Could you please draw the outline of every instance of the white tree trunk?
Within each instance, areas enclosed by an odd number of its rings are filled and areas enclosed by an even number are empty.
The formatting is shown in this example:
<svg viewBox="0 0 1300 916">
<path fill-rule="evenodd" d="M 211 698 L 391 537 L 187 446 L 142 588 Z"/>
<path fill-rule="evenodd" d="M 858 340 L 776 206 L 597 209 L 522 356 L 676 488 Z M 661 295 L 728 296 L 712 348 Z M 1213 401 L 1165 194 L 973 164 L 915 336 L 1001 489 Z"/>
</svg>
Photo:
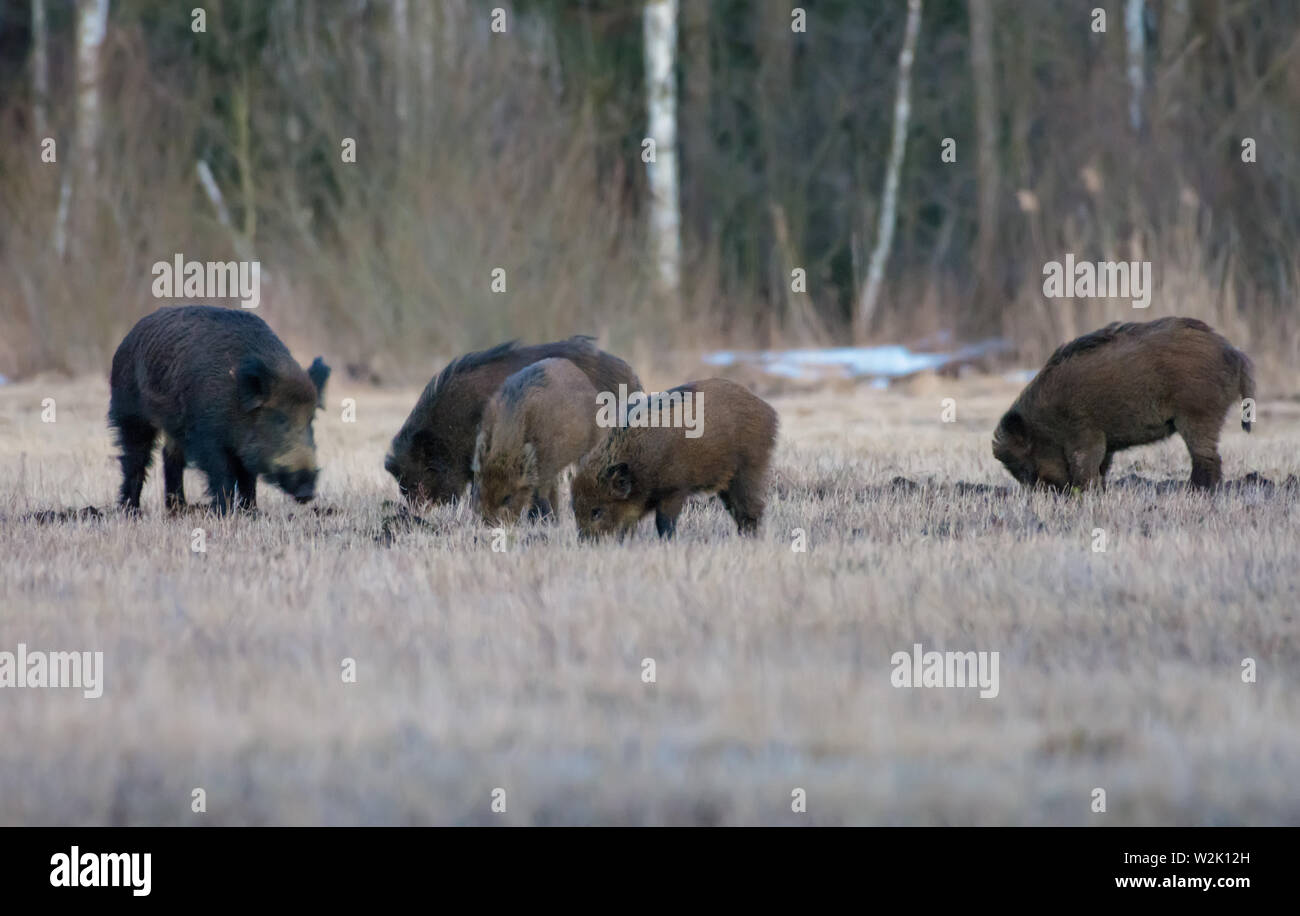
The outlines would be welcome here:
<svg viewBox="0 0 1300 916">
<path fill-rule="evenodd" d="M 109 0 L 77 0 L 77 19 L 77 150 L 81 175 L 87 179 L 88 187 L 92 187 L 97 177 L 100 124 L 100 105 L 101 51 L 106 32 Z"/>
<path fill-rule="evenodd" d="M 100 55 L 106 32 L 109 0 L 77 0 L 76 106 L 75 155 L 70 167 L 64 170 L 54 231 L 53 246 L 61 258 L 67 250 L 67 226 L 75 195 L 81 199 L 76 209 L 85 210 L 85 202 L 93 199 L 93 190 L 97 181 L 100 120 L 99 86 L 100 82 Z"/>
<path fill-rule="evenodd" d="M 213 206 L 219 222 L 230 234 L 235 252 L 240 259 L 246 261 L 256 260 L 256 254 L 249 242 L 236 228 L 226 205 L 224 197 L 206 161 L 201 159 L 197 161 L 196 170 L 200 184 Z M 261 281 L 264 285 L 268 278 L 267 272 L 261 271 Z"/>
<path fill-rule="evenodd" d="M 1130 87 L 1130 124 L 1133 131 L 1138 134 L 1142 129 L 1143 121 L 1143 97 L 1145 86 L 1145 72 L 1144 53 L 1145 45 L 1144 22 L 1144 0 L 1127 0 L 1125 10 L 1125 25 L 1127 41 L 1127 68 Z"/>
<path fill-rule="evenodd" d="M 647 164 L 650 193 L 649 232 L 660 296 L 676 301 L 680 290 L 680 216 L 678 183 L 675 67 L 678 8 L 677 0 L 647 0 L 644 15 L 644 36 L 647 77 L 649 136 L 655 143 L 655 160 Z"/>
<path fill-rule="evenodd" d="M 33 55 L 32 53 L 33 120 L 37 138 L 43 139 L 48 136 L 48 123 L 47 112 L 49 84 L 48 55 L 48 31 L 45 7 L 45 0 L 31 0 Z"/>
<path fill-rule="evenodd" d="M 898 189 L 905 148 L 910 111 L 910 92 L 911 72 L 919 30 L 921 14 L 921 0 L 908 0 L 908 9 L 903 46 L 899 58 L 899 74 L 894 112 L 893 132 L 879 217 L 876 244 L 869 262 L 867 276 L 860 302 L 859 314 L 861 335 L 865 336 L 869 331 L 876 308 L 895 229 Z"/>
<path fill-rule="evenodd" d="M 57 210 L 52 242 L 55 252 L 60 259 L 64 257 L 67 249 L 67 227 L 72 191 L 72 185 L 71 170 L 67 168 L 64 172 L 60 190 L 60 196 Z"/>
</svg>

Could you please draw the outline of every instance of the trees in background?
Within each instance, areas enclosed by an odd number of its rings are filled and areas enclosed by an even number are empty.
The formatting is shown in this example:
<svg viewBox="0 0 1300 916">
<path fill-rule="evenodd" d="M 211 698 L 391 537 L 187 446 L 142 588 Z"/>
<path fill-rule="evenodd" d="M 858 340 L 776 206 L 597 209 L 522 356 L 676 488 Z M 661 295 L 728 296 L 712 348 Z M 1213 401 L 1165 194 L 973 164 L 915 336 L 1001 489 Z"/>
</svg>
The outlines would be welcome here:
<svg viewBox="0 0 1300 916">
<path fill-rule="evenodd" d="M 908 0 L 908 14 L 898 66 L 897 86 L 893 117 L 892 136 L 882 192 L 876 242 L 872 252 L 862 293 L 859 317 L 861 336 L 870 332 L 878 301 L 886 263 L 890 253 L 896 224 L 898 191 L 911 113 L 911 75 L 921 17 L 921 0 Z"/>
<path fill-rule="evenodd" d="M 996 260 L 1002 198 L 1001 165 L 999 159 L 999 108 L 994 46 L 994 23 L 993 0 L 969 0 L 969 54 L 974 100 L 974 129 L 976 145 L 977 226 L 975 251 L 972 266 L 975 282 L 975 303 L 984 307 L 999 290 Z"/>
<path fill-rule="evenodd" d="M 109 0 L 78 0 L 76 7 L 76 111 L 73 167 L 64 170 L 52 246 L 59 258 L 64 257 L 67 245 L 67 222 L 75 204 L 78 223 L 84 228 L 90 218 L 99 173 L 101 55 L 107 27 Z M 40 111 L 34 120 L 45 121 L 43 94 L 48 90 L 48 85 L 34 85 L 36 103 Z M 43 60 L 36 71 L 42 84 L 48 79 Z M 39 12 L 40 30 L 44 33 L 44 11 Z M 37 23 L 38 15 L 34 8 L 32 22 Z M 45 50 L 41 46 L 40 55 L 44 58 Z"/>
<path fill-rule="evenodd" d="M 47 111 L 49 90 L 48 30 L 45 6 L 45 0 L 31 0 L 31 59 L 32 77 L 31 100 L 34 133 L 39 138 L 47 137 L 48 125 Z"/>
<path fill-rule="evenodd" d="M 677 0 L 647 0 L 644 13 L 645 32 L 646 100 L 649 140 L 652 145 L 642 157 L 648 159 L 648 228 L 655 272 L 657 297 L 662 301 L 675 302 L 680 295 L 680 271 L 681 249 L 678 173 L 677 95 L 675 70 L 677 61 L 678 7 Z"/>
<path fill-rule="evenodd" d="M 1151 259 L 1157 286 L 1153 308 L 1207 317 L 1245 345 L 1255 340 L 1300 357 L 1295 301 L 1300 270 L 1300 6 L 1292 0 L 1122 0 L 1099 30 L 1093 1 L 929 0 L 918 13 L 906 3 L 831 0 L 800 6 L 733 0 L 499 0 L 378 0 L 341 4 L 228 0 L 206 7 L 206 30 L 196 32 L 191 10 L 166 0 L 0 0 L 0 324 L 0 372 L 17 375 L 65 350 L 95 360 L 119 328 L 150 308 L 148 265 L 178 250 L 224 259 L 252 247 L 284 285 L 271 300 L 298 327 L 340 329 L 357 358 L 411 364 L 427 353 L 579 330 L 684 343 L 844 340 L 865 316 L 876 336 L 1004 334 L 1034 358 L 1065 337 L 1120 317 L 1113 302 L 1044 301 L 1041 267 L 1070 251 L 1079 260 Z M 40 137 L 60 137 L 58 163 L 40 160 Z M 907 94 L 898 51 L 915 40 Z M 680 304 L 657 317 L 644 305 L 664 295 Z M 641 161 L 645 138 L 656 139 L 654 164 Z M 490 288 L 494 269 L 508 277 L 504 292 Z"/>
</svg>

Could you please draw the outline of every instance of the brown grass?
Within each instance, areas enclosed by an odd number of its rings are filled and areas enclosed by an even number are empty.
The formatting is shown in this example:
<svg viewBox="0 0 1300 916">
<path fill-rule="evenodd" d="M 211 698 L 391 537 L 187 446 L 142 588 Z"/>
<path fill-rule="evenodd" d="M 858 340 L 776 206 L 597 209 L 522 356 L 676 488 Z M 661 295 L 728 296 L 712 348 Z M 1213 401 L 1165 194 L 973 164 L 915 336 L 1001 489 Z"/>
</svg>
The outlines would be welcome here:
<svg viewBox="0 0 1300 916">
<path fill-rule="evenodd" d="M 258 518 L 164 517 L 157 467 L 146 486 L 145 517 L 39 524 L 21 517 L 39 509 L 110 505 L 119 480 L 105 423 L 106 383 L 37 380 L 0 388 L 0 649 L 103 650 L 105 695 L 92 701 L 71 690 L 1 690 L 0 824 L 1300 824 L 1300 629 L 1297 620 L 1300 491 L 1248 488 L 1208 496 L 1127 486 L 1070 500 L 956 488 L 955 483 L 1010 484 L 989 453 L 990 429 L 1017 389 L 997 379 L 937 380 L 889 392 L 860 388 L 774 398 L 783 423 L 770 508 L 757 541 L 741 540 L 716 500 L 689 507 L 671 544 L 658 543 L 649 520 L 631 543 L 579 545 L 569 517 L 558 528 L 522 528 L 504 554 L 465 505 L 427 514 L 428 523 L 378 539 L 396 493 L 381 467 L 383 452 L 417 393 L 354 387 L 337 375 L 317 431 L 324 469 L 317 503 L 303 509 L 264 487 Z M 1000 651 L 1000 696 L 982 701 L 972 689 L 892 689 L 890 655 L 919 641 L 928 649 Z M 1224 430 L 1225 477 L 1256 471 L 1279 484 L 1298 467 L 1300 412 L 1292 402 L 1263 401 L 1255 434 Z M 1178 441 L 1120 454 L 1111 475 L 1185 479 L 1190 462 Z M 957 423 L 939 423 L 940 398 L 957 398 Z M 357 399 L 356 424 L 339 422 L 341 398 Z M 1107 814 L 1090 812 L 1093 787 L 1107 789 Z M 1258 683 L 1242 684 L 1242 658 L 1258 661 Z M 341 683 L 343 658 L 356 659 L 358 684 Z M 193 788 L 207 790 L 207 814 L 190 812 Z M 657 684 L 641 682 L 641 659 L 656 659 Z M 40 422 L 44 397 L 57 399 L 57 423 Z M 791 813 L 793 788 L 807 790 L 807 814 Z M 507 813 L 490 811 L 493 788 L 507 789 Z M 192 529 L 206 529 L 207 553 L 191 552 Z M 791 552 L 794 528 L 807 531 L 808 552 Z M 1094 527 L 1107 532 L 1107 552 L 1092 552 Z M 889 487 L 896 475 L 928 484 L 918 489 Z"/>
</svg>

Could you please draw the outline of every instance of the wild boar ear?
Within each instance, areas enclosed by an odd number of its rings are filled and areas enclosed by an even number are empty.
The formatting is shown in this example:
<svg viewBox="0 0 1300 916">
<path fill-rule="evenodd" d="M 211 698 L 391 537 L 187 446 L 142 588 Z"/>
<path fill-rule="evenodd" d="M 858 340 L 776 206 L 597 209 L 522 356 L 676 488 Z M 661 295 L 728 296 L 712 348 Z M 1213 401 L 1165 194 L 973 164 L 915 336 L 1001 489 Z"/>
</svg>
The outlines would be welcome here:
<svg viewBox="0 0 1300 916">
<path fill-rule="evenodd" d="M 308 370 L 308 375 L 316 389 L 318 397 L 316 405 L 322 409 L 324 405 L 323 396 L 323 389 L 332 370 L 324 363 L 322 358 L 318 356 L 314 360 Z"/>
<path fill-rule="evenodd" d="M 632 481 L 629 465 L 625 462 L 607 468 L 604 474 L 616 498 L 624 499 L 631 495 Z"/>
<path fill-rule="evenodd" d="M 1019 412 L 1012 410 L 1005 414 L 999 424 L 999 432 L 1006 438 L 1024 441 L 1029 438 L 1028 428 L 1023 417 Z"/>
<path fill-rule="evenodd" d="M 236 372 L 237 395 L 240 407 L 244 412 L 251 412 L 264 404 L 270 393 L 272 378 L 270 368 L 259 357 L 249 356 L 241 362 Z"/>
</svg>

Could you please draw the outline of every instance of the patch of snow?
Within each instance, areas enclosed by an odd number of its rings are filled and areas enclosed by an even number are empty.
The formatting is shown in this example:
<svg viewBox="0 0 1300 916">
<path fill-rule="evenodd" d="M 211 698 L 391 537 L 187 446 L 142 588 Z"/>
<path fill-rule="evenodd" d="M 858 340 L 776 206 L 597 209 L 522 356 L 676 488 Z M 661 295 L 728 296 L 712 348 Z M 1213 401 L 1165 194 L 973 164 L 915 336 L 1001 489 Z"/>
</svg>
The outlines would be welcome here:
<svg viewBox="0 0 1300 916">
<path fill-rule="evenodd" d="M 1003 373 L 1003 377 L 1006 381 L 1023 384 L 1026 384 L 1036 376 L 1038 370 L 1024 369 L 1020 369 Z"/>
<path fill-rule="evenodd" d="M 755 351 L 717 351 L 706 355 L 703 360 L 710 365 L 729 366 L 744 363 L 755 365 L 767 374 L 794 379 L 814 378 L 835 370 L 850 377 L 866 377 L 882 380 L 909 375 L 926 370 L 936 369 L 955 361 L 963 361 L 1008 349 L 1008 345 L 1003 340 L 990 340 L 960 348 L 954 352 L 920 353 L 901 345 L 887 345 L 872 347 L 842 347 Z"/>
</svg>

